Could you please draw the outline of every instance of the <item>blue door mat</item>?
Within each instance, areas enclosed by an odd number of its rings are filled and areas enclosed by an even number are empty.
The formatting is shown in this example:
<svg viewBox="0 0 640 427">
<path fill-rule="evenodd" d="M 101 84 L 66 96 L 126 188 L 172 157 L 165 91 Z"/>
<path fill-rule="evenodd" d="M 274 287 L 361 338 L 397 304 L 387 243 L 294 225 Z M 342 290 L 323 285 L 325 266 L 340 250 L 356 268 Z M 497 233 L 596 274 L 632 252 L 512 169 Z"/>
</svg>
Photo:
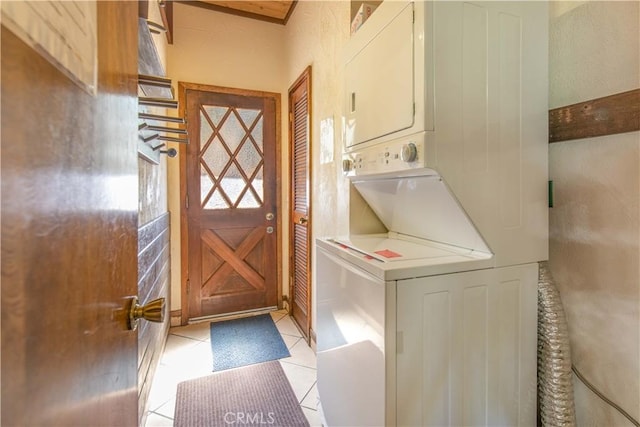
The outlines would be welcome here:
<svg viewBox="0 0 640 427">
<path fill-rule="evenodd" d="M 290 354 L 270 314 L 261 315 L 211 323 L 210 328 L 212 353 L 213 357 L 213 371 L 218 371 L 289 357 Z"/>
</svg>

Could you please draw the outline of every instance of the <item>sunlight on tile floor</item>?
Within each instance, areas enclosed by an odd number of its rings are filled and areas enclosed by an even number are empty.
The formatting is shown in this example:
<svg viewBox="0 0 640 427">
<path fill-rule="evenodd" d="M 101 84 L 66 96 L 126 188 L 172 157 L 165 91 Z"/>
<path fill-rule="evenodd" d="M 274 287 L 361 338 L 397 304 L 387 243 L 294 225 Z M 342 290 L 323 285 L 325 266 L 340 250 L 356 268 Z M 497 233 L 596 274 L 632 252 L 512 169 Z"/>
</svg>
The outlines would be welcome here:
<svg viewBox="0 0 640 427">
<path fill-rule="evenodd" d="M 212 374 L 212 359 L 210 345 L 210 334 L 209 321 L 182 327 L 171 328 L 164 352 L 154 378 L 148 402 L 148 413 L 146 427 L 172 426 L 173 422 L 177 384 L 182 381 Z M 286 375 L 311 426 L 321 426 L 320 419 L 317 412 L 316 367 L 316 357 L 314 351 L 308 346 L 284 309 L 270 313 L 292 356 L 279 360 Z"/>
</svg>

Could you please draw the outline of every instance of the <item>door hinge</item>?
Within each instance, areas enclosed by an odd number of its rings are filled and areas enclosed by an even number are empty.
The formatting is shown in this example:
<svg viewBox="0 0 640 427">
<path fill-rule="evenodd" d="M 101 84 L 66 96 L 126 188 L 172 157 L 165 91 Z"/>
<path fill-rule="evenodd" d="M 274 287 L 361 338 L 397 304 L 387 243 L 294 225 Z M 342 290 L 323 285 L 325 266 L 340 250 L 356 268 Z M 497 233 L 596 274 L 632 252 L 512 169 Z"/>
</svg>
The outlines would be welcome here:
<svg viewBox="0 0 640 427">
<path fill-rule="evenodd" d="M 185 198 L 185 208 L 188 209 L 189 209 L 189 199 L 188 194 Z"/>
<path fill-rule="evenodd" d="M 188 296 L 190 293 L 190 281 L 188 278 L 186 281 L 186 292 Z"/>
</svg>

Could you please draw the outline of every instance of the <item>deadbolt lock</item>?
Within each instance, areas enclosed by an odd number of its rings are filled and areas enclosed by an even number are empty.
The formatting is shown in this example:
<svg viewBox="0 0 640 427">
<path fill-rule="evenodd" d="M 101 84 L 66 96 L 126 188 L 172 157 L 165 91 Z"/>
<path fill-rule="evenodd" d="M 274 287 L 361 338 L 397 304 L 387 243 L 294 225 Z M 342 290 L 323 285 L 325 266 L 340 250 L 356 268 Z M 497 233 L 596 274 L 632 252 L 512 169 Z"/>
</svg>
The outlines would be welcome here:
<svg viewBox="0 0 640 427">
<path fill-rule="evenodd" d="M 271 212 L 270 212 L 266 214 L 266 219 L 269 220 L 273 220 L 274 218 L 274 214 Z"/>
<path fill-rule="evenodd" d="M 158 298 L 142 306 L 138 304 L 138 298 L 135 296 L 132 298 L 128 321 L 128 328 L 131 330 L 136 330 L 139 319 L 144 319 L 148 321 L 160 323 L 164 321 L 165 298 Z"/>
</svg>

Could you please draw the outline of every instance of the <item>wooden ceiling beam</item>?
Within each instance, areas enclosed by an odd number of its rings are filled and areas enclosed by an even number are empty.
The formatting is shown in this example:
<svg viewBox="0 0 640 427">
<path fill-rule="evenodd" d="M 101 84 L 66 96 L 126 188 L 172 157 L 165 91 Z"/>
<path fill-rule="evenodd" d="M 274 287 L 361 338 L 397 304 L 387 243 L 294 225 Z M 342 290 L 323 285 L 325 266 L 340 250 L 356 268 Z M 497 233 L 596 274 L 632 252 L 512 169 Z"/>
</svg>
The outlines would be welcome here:
<svg viewBox="0 0 640 427">
<path fill-rule="evenodd" d="M 286 24 L 298 0 L 276 1 L 200 1 L 192 1 L 176 0 L 175 2 L 210 10 L 231 14 L 238 16 L 274 23 L 284 25 Z"/>
</svg>

